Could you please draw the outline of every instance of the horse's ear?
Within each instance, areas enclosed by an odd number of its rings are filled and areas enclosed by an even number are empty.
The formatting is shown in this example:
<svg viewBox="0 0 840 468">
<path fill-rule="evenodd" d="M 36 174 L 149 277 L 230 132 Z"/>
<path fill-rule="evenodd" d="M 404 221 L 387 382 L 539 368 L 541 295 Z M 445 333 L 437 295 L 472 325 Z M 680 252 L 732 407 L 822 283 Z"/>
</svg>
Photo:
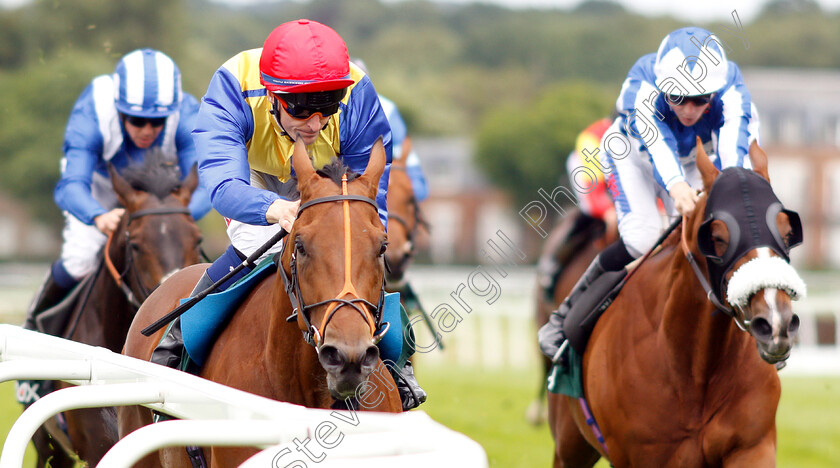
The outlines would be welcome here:
<svg viewBox="0 0 840 468">
<path fill-rule="evenodd" d="M 697 166 L 701 174 L 704 187 L 704 191 L 708 194 L 715 179 L 717 178 L 719 171 L 713 164 L 705 151 L 699 135 L 696 139 L 697 145 L 696 149 L 697 155 Z"/>
<path fill-rule="evenodd" d="M 375 194 L 378 189 L 378 185 L 387 161 L 387 156 L 381 136 L 375 143 L 372 148 L 368 164 L 363 175 L 358 179 L 362 179 L 368 187 Z"/>
<path fill-rule="evenodd" d="M 118 173 L 112 163 L 107 163 L 107 168 L 115 193 L 116 193 L 121 204 L 126 207 L 129 207 L 136 198 L 137 191 Z"/>
<path fill-rule="evenodd" d="M 299 188 L 308 181 L 315 175 L 315 170 L 307 152 L 302 138 L 298 136 L 295 142 L 292 158 L 292 163 L 298 182 Z"/>
<path fill-rule="evenodd" d="M 399 159 L 392 161 L 392 166 L 405 167 L 407 164 L 408 157 L 412 150 L 412 142 L 410 137 L 406 137 L 403 141 L 401 154 Z"/>
<path fill-rule="evenodd" d="M 754 140 L 750 146 L 749 153 L 750 160 L 752 164 L 753 171 L 760 175 L 769 182 L 768 163 L 768 159 L 766 154 L 762 148 L 758 144 L 757 140 Z"/>
<path fill-rule="evenodd" d="M 185 206 L 188 205 L 192 195 L 198 185 L 197 163 L 194 163 L 190 170 L 189 174 L 187 176 L 182 182 L 180 186 L 177 190 L 176 196 L 180 199 Z"/>
</svg>

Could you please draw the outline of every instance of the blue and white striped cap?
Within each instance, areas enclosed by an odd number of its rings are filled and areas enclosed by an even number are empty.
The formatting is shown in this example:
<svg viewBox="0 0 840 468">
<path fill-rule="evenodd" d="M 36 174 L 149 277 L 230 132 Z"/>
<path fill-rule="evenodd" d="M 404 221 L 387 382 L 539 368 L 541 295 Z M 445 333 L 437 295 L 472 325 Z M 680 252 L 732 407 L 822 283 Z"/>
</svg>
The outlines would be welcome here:
<svg viewBox="0 0 840 468">
<path fill-rule="evenodd" d="M 727 84 L 728 61 L 721 42 L 713 33 L 698 27 L 686 27 L 674 31 L 664 38 L 658 50 L 654 67 L 656 78 L 656 85 L 662 93 L 675 95 L 693 96 L 713 93 L 722 89 Z"/>
<path fill-rule="evenodd" d="M 115 105 L 121 113 L 140 117 L 155 118 L 168 116 L 178 110 L 182 99 L 181 76 L 179 69 L 172 59 L 163 53 L 152 49 L 138 49 L 124 56 L 117 65 L 114 73 L 115 95 Z"/>
</svg>

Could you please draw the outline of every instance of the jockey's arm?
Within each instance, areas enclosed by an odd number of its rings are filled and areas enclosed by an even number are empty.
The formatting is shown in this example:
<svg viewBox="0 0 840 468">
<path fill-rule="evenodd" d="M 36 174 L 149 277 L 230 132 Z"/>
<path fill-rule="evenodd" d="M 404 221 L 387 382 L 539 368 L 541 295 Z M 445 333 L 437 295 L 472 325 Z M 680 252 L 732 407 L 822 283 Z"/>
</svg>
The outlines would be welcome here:
<svg viewBox="0 0 840 468">
<path fill-rule="evenodd" d="M 391 128 L 372 83 L 366 75 L 352 88 L 347 106 L 343 111 L 340 130 L 341 158 L 350 169 L 361 174 L 366 169 L 373 146 L 381 136 L 386 152 L 387 160 L 385 168 L 379 182 L 379 186 L 376 199 L 380 218 L 384 226 L 387 226 L 387 190 L 392 159 L 392 135 Z"/>
<path fill-rule="evenodd" d="M 209 191 L 212 205 L 222 216 L 252 225 L 271 225 L 265 217 L 269 208 L 281 196 L 270 191 L 251 186 L 246 141 L 254 133 L 254 124 L 249 105 L 244 100 L 238 81 L 225 68 L 220 68 L 213 76 L 200 106 L 192 134 L 199 164 L 199 178 Z"/>
<path fill-rule="evenodd" d="M 198 108 L 198 102 L 192 95 L 185 93 L 181 105 L 179 122 L 175 137 L 178 161 L 182 179 L 187 177 L 192 168 L 198 162 L 193 138 L 191 134 L 192 130 L 195 126 L 195 121 Z M 194 191 L 190 199 L 189 207 L 192 217 L 196 220 L 201 219 L 211 208 L 209 195 L 200 178 L 199 184 Z"/>
<path fill-rule="evenodd" d="M 734 69 L 733 83 L 721 92 L 720 97 L 723 107 L 723 121 L 717 132 L 718 136 L 717 151 L 722 168 L 733 167 L 744 167 L 749 162 L 748 155 L 750 137 L 749 128 L 750 121 L 753 117 L 750 95 L 741 78 L 740 72 L 735 64 L 730 61 L 730 67 Z"/>
<path fill-rule="evenodd" d="M 62 211 L 66 211 L 86 224 L 94 224 L 93 219 L 98 216 L 107 212 L 91 195 L 91 186 L 93 175 L 99 156 L 91 150 L 80 148 L 65 148 L 65 155 L 61 162 L 61 178 L 56 185 L 53 194 L 56 204 Z"/>
</svg>

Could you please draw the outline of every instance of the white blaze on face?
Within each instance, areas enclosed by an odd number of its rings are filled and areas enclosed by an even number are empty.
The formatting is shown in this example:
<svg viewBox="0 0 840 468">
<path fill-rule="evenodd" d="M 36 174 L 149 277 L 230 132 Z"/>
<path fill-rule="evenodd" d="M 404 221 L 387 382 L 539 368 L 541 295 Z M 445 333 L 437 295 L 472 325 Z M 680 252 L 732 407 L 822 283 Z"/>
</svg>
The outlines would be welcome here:
<svg viewBox="0 0 840 468">
<path fill-rule="evenodd" d="M 759 248 L 757 257 L 745 263 L 734 272 L 727 288 L 727 298 L 730 304 L 737 307 L 746 307 L 751 297 L 761 290 L 765 290 L 765 299 L 773 312 L 774 322 L 779 316 L 775 303 L 776 294 L 781 290 L 787 292 L 792 300 L 797 300 L 806 296 L 806 285 L 793 267 L 781 257 L 771 255 L 771 250 L 767 248 Z"/>
<path fill-rule="evenodd" d="M 160 228 L 161 235 L 164 236 L 167 234 L 167 228 L 168 226 L 166 222 L 162 222 Z"/>
</svg>

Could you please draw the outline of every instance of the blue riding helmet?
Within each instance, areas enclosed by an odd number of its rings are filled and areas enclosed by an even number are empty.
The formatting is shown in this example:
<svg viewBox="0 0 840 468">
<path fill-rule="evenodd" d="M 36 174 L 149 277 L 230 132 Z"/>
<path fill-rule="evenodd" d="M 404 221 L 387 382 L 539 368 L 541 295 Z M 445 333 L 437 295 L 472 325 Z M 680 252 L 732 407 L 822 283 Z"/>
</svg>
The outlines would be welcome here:
<svg viewBox="0 0 840 468">
<path fill-rule="evenodd" d="M 113 76 L 115 89 L 115 104 L 118 111 L 124 114 L 141 117 L 154 118 L 166 117 L 178 110 L 182 100 L 181 75 L 179 69 L 172 59 L 163 53 L 152 49 L 138 49 L 124 56 L 117 65 Z"/>
<path fill-rule="evenodd" d="M 658 50 L 654 67 L 657 88 L 664 94 L 687 96 L 707 95 L 720 91 L 726 84 L 729 70 L 727 58 L 721 42 L 713 33 L 698 27 L 687 27 L 673 31 L 664 38 Z"/>
</svg>

